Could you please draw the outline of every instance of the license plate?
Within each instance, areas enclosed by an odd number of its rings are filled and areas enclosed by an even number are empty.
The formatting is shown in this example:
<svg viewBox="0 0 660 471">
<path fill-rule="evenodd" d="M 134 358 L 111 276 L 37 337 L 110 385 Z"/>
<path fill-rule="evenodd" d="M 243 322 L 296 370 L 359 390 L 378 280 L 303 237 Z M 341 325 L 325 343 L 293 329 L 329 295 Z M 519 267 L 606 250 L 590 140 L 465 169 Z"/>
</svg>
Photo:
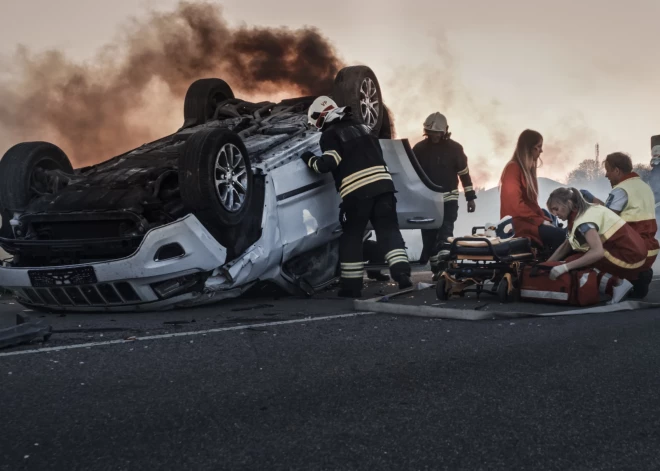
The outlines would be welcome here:
<svg viewBox="0 0 660 471">
<path fill-rule="evenodd" d="M 56 287 L 61 287 L 92 284 L 97 283 L 97 279 L 95 273 L 94 268 L 90 266 L 79 267 L 67 269 L 29 270 L 27 270 L 32 286 L 37 288 Z"/>
</svg>

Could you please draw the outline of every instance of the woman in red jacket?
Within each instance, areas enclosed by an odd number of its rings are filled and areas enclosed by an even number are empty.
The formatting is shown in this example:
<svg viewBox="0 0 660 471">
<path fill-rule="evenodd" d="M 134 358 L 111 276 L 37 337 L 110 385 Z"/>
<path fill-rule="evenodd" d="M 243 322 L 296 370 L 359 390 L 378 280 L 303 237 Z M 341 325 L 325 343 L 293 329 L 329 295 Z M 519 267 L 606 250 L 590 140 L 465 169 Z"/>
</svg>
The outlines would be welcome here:
<svg viewBox="0 0 660 471">
<path fill-rule="evenodd" d="M 527 237 L 537 246 L 546 248 L 550 251 L 556 250 L 566 239 L 565 231 L 553 225 L 550 219 L 543 211 L 538 203 L 538 193 L 537 170 L 543 145 L 543 138 L 540 133 L 527 129 L 520 134 L 513 156 L 504 168 L 500 182 L 500 217 L 511 216 L 514 230 L 516 237 Z"/>
</svg>

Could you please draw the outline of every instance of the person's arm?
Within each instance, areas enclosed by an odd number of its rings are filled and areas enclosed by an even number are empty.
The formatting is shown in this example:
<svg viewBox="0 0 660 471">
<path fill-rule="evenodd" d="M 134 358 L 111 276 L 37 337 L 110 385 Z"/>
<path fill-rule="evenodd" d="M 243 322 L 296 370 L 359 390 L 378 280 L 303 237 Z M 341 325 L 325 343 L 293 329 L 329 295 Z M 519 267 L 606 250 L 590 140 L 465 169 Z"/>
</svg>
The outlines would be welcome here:
<svg viewBox="0 0 660 471">
<path fill-rule="evenodd" d="M 502 183 L 501 190 L 501 202 L 506 204 L 510 210 L 507 215 L 514 217 L 528 218 L 536 222 L 540 225 L 544 222 L 548 220 L 537 205 L 538 211 L 525 202 L 523 198 L 523 191 L 525 191 L 520 181 L 520 173 L 511 168 L 506 170 Z M 510 168 L 517 164 L 509 164 Z"/>
<path fill-rule="evenodd" d="M 566 240 L 558 247 L 551 257 L 548 258 L 548 261 L 559 261 L 564 260 L 564 258 L 573 250 L 568 240 Z"/>
<path fill-rule="evenodd" d="M 551 280 L 555 280 L 562 275 L 572 270 L 590 266 L 597 262 L 604 257 L 604 249 L 597 230 L 594 228 L 590 228 L 586 232 L 582 232 L 589 247 L 589 249 L 584 255 L 577 259 L 554 267 L 550 272 L 549 277 Z"/>
<path fill-rule="evenodd" d="M 597 198 L 590 192 L 588 190 L 582 189 L 580 192 L 585 200 L 589 203 L 591 204 L 600 205 L 605 205 L 605 203 L 599 199 Z"/>
<path fill-rule="evenodd" d="M 589 250 L 581 257 L 566 264 L 569 271 L 572 270 L 592 265 L 604 257 L 604 248 L 597 230 L 592 228 L 584 234 L 586 241 L 589 246 Z"/>
<path fill-rule="evenodd" d="M 462 184 L 466 199 L 468 212 L 474 212 L 476 209 L 476 205 L 475 201 L 477 198 L 469 172 L 468 159 L 462 147 L 460 147 L 460 151 L 457 163 L 457 174 Z"/>
<path fill-rule="evenodd" d="M 464 152 L 461 146 L 460 153 L 457 163 L 457 174 L 462 184 L 465 195 L 465 197 L 468 202 L 476 199 L 477 198 L 469 172 L 468 159 Z"/>
<path fill-rule="evenodd" d="M 628 196 L 626 191 L 621 188 L 614 188 L 610 193 L 604 205 L 619 216 L 628 203 Z"/>
<path fill-rule="evenodd" d="M 305 152 L 301 157 L 311 169 L 318 173 L 325 173 L 334 171 L 339 165 L 342 159 L 339 152 L 341 147 L 336 139 L 332 136 L 327 134 L 323 134 L 320 141 L 320 146 L 323 153 L 321 156 L 317 156 L 310 152 Z"/>
</svg>

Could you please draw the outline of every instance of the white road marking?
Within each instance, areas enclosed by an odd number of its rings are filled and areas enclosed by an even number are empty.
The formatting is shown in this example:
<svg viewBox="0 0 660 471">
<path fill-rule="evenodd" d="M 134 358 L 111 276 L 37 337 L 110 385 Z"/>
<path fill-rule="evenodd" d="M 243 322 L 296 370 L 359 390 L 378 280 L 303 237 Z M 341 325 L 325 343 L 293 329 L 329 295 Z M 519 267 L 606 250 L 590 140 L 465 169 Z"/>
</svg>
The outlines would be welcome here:
<svg viewBox="0 0 660 471">
<path fill-rule="evenodd" d="M 0 357 L 5 357 L 19 355 L 50 352 L 74 349 L 87 348 L 110 345 L 134 343 L 140 341 L 165 339 L 179 337 L 202 335 L 229 331 L 244 330 L 259 327 L 268 327 L 282 325 L 301 323 L 309 323 L 318 321 L 331 320 L 377 314 L 374 312 L 356 312 L 353 313 L 330 316 L 317 317 L 265 323 L 242 325 L 198 331 L 184 332 L 138 337 L 134 337 L 131 341 L 126 339 L 70 345 L 16 351 L 0 353 Z"/>
</svg>

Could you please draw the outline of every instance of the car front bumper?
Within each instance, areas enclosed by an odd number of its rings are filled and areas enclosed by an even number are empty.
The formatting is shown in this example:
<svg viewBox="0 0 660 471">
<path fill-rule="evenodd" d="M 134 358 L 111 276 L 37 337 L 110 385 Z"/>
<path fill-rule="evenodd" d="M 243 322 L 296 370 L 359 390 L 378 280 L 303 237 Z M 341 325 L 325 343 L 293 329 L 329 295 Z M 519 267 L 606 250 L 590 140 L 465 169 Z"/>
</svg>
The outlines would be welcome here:
<svg viewBox="0 0 660 471">
<path fill-rule="evenodd" d="M 121 259 L 87 264 L 41 268 L 0 267 L 0 286 L 12 291 L 21 304 L 56 311 L 129 311 L 162 309 L 188 302 L 201 295 L 200 287 L 212 272 L 226 263 L 227 250 L 216 241 L 193 215 L 189 215 L 172 223 L 153 229 L 146 234 L 138 250 L 130 256 Z M 163 257 L 161 249 L 166 246 L 175 247 L 169 258 Z"/>
</svg>

